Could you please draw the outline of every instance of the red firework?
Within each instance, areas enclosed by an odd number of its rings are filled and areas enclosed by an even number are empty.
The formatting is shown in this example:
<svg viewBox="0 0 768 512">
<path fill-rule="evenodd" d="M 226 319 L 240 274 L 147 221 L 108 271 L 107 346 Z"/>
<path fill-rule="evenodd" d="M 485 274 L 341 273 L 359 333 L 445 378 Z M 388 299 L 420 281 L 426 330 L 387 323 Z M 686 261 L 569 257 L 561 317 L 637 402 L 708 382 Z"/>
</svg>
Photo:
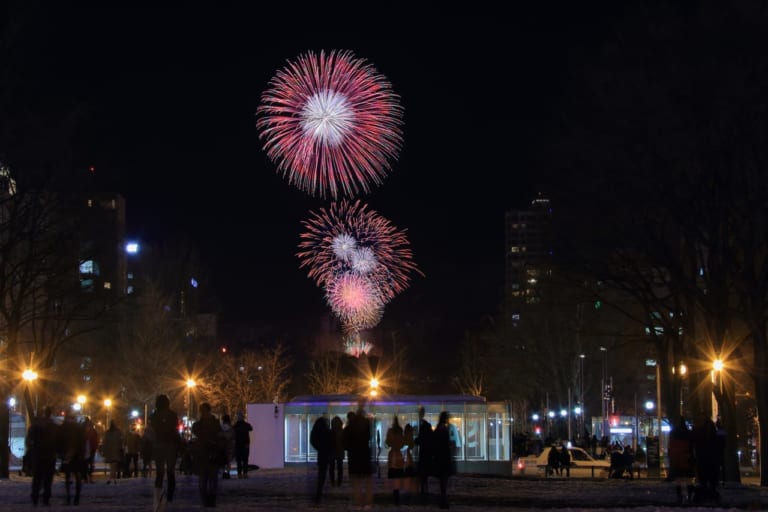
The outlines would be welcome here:
<svg viewBox="0 0 768 512">
<path fill-rule="evenodd" d="M 278 71 L 270 82 L 270 86 L 262 95 L 261 104 L 257 110 L 259 136 L 269 157 L 291 184 L 310 194 L 325 197 L 328 192 L 334 199 L 340 195 L 355 196 L 360 192 L 369 193 L 371 183 L 380 184 L 398 155 L 402 144 L 402 108 L 388 81 L 363 59 L 355 58 L 352 51 L 333 51 L 327 54 L 308 52 Z"/>
<path fill-rule="evenodd" d="M 326 299 L 335 315 L 344 323 L 345 331 L 357 331 L 374 327 L 381 319 L 383 315 L 383 303 L 376 284 L 364 276 L 350 272 L 346 272 L 337 276 L 326 285 Z"/>
<path fill-rule="evenodd" d="M 300 268 L 309 267 L 308 275 L 320 286 L 326 287 L 339 275 L 345 272 L 360 273 L 353 257 L 346 258 L 339 250 L 339 241 L 354 241 L 354 249 L 360 253 L 366 252 L 368 262 L 365 277 L 377 285 L 382 300 L 386 302 L 408 287 L 411 272 L 420 272 L 412 259 L 412 252 L 404 230 L 399 230 L 386 219 L 357 200 L 353 203 L 343 200 L 339 203 L 333 202 L 328 209 L 321 208 L 318 213 L 312 212 L 309 220 L 302 222 L 306 230 L 300 236 L 299 251 L 297 255 L 301 261 Z"/>
</svg>

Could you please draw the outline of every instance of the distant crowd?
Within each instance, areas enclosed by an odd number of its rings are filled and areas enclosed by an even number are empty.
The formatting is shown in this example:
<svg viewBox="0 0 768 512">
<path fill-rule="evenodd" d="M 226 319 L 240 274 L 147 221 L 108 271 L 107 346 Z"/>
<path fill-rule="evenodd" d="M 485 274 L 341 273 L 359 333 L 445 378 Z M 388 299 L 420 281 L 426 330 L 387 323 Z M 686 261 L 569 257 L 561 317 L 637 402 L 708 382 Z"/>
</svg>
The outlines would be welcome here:
<svg viewBox="0 0 768 512">
<path fill-rule="evenodd" d="M 120 479 L 140 477 L 153 478 L 155 510 L 161 509 L 163 504 L 175 500 L 177 473 L 197 475 L 201 504 L 205 507 L 216 507 L 219 478 L 248 478 L 249 470 L 258 468 L 249 464 L 251 426 L 239 412 L 233 424 L 229 415 L 214 416 L 208 403 L 199 405 L 200 418 L 192 424 L 189 439 L 183 433 L 178 416 L 170 407 L 167 395 L 158 395 L 154 408 L 144 428 L 134 425 L 124 433 L 113 419 L 101 436 L 88 416 L 80 422 L 72 410 L 67 411 L 61 423 L 52 416 L 52 407 L 45 407 L 41 415 L 34 418 L 27 433 L 22 472 L 32 476 L 31 499 L 33 506 L 51 504 L 53 477 L 58 473 L 63 474 L 66 505 L 78 505 L 83 497 L 84 484 L 93 483 L 95 457 L 98 452 L 106 465 L 107 485 L 119 485 Z M 439 507 L 448 508 L 448 478 L 455 473 L 454 456 L 459 442 L 456 428 L 450 424 L 449 414 L 443 411 L 434 427 L 425 417 L 424 408 L 419 408 L 419 423 L 401 425 L 398 416 L 394 416 L 383 440 L 387 453 L 387 480 L 391 487 L 393 504 L 414 500 L 427 505 L 430 500 L 428 480 L 435 477 L 439 483 Z M 344 458 L 351 489 L 353 506 L 364 509 L 372 507 L 373 474 L 380 471 L 378 460 L 383 445 L 371 415 L 365 411 L 366 401 L 362 398 L 355 411 L 348 411 L 346 418 L 321 416 L 316 419 L 310 433 L 310 443 L 317 452 L 318 475 L 314 501 L 321 502 L 326 484 L 339 488 L 344 480 Z"/>
</svg>

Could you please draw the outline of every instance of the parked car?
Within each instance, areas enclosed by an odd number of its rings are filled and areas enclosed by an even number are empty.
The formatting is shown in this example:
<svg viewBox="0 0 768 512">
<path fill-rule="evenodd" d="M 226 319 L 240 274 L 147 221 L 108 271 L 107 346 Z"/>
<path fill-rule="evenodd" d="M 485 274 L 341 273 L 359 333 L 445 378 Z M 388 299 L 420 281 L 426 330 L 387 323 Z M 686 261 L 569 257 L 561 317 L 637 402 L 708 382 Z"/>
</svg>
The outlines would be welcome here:
<svg viewBox="0 0 768 512">
<path fill-rule="evenodd" d="M 609 478 L 610 460 L 594 459 L 590 454 L 580 447 L 568 447 L 571 461 L 570 464 L 570 477 L 597 478 Z M 539 476 L 543 477 L 548 476 L 546 472 L 548 458 L 552 445 L 544 448 L 540 454 L 518 458 L 515 464 L 515 469 L 514 474 L 523 475 Z"/>
</svg>

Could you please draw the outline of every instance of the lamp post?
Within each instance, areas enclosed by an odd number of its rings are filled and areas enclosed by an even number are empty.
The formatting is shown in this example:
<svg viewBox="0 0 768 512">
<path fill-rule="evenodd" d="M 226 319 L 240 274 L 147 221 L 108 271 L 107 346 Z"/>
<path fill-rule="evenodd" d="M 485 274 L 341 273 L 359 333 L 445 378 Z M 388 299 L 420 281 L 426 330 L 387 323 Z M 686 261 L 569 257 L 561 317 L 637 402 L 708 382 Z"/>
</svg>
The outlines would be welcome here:
<svg viewBox="0 0 768 512">
<path fill-rule="evenodd" d="M 712 420 L 716 421 L 720 413 L 719 409 L 718 396 L 722 394 L 723 387 L 722 380 L 722 371 L 724 367 L 724 363 L 719 357 L 713 361 L 713 369 L 711 373 L 711 380 L 713 385 L 712 398 Z"/>
<path fill-rule="evenodd" d="M 85 405 L 87 401 L 87 397 L 85 395 L 81 394 L 77 396 L 76 400 L 78 404 L 79 404 L 83 415 L 85 415 L 86 414 Z"/>
<path fill-rule="evenodd" d="M 679 404 L 680 415 L 684 417 L 684 396 L 683 391 L 684 383 L 684 379 L 687 374 L 687 367 L 684 362 L 680 362 L 678 366 L 679 383 L 680 387 L 679 398 L 680 406 Z"/>
<path fill-rule="evenodd" d="M 106 409 L 106 418 L 105 429 L 109 429 L 110 421 L 110 411 L 112 404 L 112 400 L 108 398 L 104 400 L 104 405 Z"/>
<path fill-rule="evenodd" d="M 191 424 L 191 391 L 196 385 L 195 379 L 189 378 L 186 383 L 187 389 L 187 425 Z"/>
<path fill-rule="evenodd" d="M 374 377 L 370 379 L 370 389 L 369 394 L 372 398 L 376 397 L 378 393 L 378 389 L 379 381 Z"/>
<path fill-rule="evenodd" d="M 27 388 L 29 389 L 33 382 L 38 379 L 38 375 L 36 371 L 26 368 L 22 373 L 22 377 L 27 383 Z M 36 417 L 38 414 L 38 399 L 37 390 L 35 390 L 34 413 Z"/>
</svg>

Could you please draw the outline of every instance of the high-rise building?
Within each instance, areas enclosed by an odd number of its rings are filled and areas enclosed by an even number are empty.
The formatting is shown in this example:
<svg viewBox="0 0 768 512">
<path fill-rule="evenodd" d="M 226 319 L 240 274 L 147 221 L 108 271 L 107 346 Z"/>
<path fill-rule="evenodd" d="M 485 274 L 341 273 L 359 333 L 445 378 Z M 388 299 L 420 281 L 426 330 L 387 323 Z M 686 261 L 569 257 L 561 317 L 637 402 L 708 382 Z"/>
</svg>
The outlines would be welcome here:
<svg viewBox="0 0 768 512">
<path fill-rule="evenodd" d="M 541 281 L 551 275 L 552 245 L 552 210 L 549 199 L 540 192 L 527 210 L 510 210 L 505 213 L 505 292 L 504 303 L 505 325 L 508 329 L 516 327 L 525 306 L 539 302 L 541 298 Z"/>
</svg>

